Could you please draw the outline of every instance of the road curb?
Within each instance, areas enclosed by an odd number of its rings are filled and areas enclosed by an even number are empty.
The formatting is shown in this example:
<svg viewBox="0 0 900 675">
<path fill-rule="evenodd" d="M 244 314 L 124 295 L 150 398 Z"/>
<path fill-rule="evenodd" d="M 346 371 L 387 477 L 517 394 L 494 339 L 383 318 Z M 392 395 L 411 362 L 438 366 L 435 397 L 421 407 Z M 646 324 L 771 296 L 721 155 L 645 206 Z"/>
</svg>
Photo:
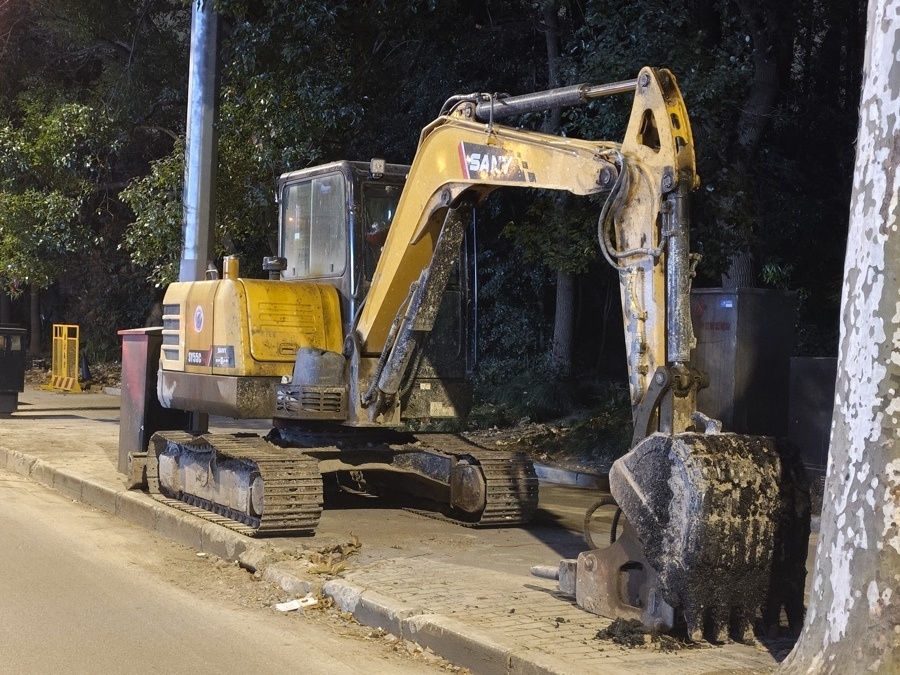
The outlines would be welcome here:
<svg viewBox="0 0 900 675">
<path fill-rule="evenodd" d="M 342 579 L 333 579 L 322 585 L 322 593 L 333 600 L 342 611 L 349 612 L 362 624 L 383 630 L 401 638 L 411 639 L 409 627 L 405 625 L 409 618 L 425 614 L 425 610 L 409 606 L 394 599 L 356 585 Z"/>
<path fill-rule="evenodd" d="M 54 466 L 45 460 L 0 446 L 0 466 L 61 493 L 88 506 L 149 530 L 178 543 L 227 560 L 239 562 L 292 595 L 299 596 L 319 590 L 343 611 L 351 613 L 360 623 L 414 642 L 457 665 L 488 675 L 567 675 L 577 671 L 541 653 L 523 654 L 521 649 L 445 615 L 428 613 L 423 608 L 410 606 L 380 593 L 338 578 L 323 583 L 307 578 L 288 561 L 268 563 L 266 559 L 273 547 L 194 516 L 159 504 L 147 494 L 108 485 L 82 476 L 69 469 Z"/>
<path fill-rule="evenodd" d="M 159 505 L 153 498 L 146 494 L 98 482 L 65 468 L 56 467 L 44 460 L 21 452 L 0 447 L 0 467 L 60 492 L 67 497 L 136 525 L 155 532 L 171 540 L 230 561 L 238 561 L 239 557 L 251 548 L 266 546 L 247 537 L 192 515 Z"/>
<path fill-rule="evenodd" d="M 508 644 L 488 631 L 471 627 L 450 616 L 432 613 L 418 607 L 407 605 L 394 599 L 342 579 L 334 579 L 325 583 L 321 590 L 323 595 L 331 598 L 340 609 L 350 613 L 362 624 L 388 632 L 398 637 L 412 641 L 456 665 L 466 667 L 476 673 L 490 675 L 574 675 L 578 670 L 573 667 L 567 667 L 557 659 L 536 652 L 523 655 L 521 648 Z"/>
</svg>

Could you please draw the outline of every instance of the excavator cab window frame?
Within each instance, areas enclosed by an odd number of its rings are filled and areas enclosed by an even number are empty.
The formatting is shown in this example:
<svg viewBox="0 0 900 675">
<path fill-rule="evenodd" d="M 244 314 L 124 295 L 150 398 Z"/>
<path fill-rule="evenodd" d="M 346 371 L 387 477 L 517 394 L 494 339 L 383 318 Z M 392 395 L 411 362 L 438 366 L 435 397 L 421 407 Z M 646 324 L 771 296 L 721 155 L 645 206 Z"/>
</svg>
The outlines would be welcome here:
<svg viewBox="0 0 900 675">
<path fill-rule="evenodd" d="M 281 189 L 280 201 L 281 205 L 279 233 L 282 254 L 287 260 L 287 267 L 282 276 L 287 280 L 316 280 L 340 278 L 345 274 L 348 262 L 348 199 L 347 178 L 342 171 L 332 171 L 323 174 L 285 183 Z"/>
<path fill-rule="evenodd" d="M 359 185 L 361 217 L 359 221 L 362 243 L 362 283 L 370 283 L 372 279 L 394 216 L 403 190 L 403 184 L 398 182 L 388 182 L 381 180 L 362 180 Z M 372 208 L 372 203 L 376 201 L 382 203 L 376 208 Z M 372 191 L 378 191 L 383 194 L 372 196 Z M 391 191 L 396 191 L 395 195 L 388 196 Z"/>
</svg>

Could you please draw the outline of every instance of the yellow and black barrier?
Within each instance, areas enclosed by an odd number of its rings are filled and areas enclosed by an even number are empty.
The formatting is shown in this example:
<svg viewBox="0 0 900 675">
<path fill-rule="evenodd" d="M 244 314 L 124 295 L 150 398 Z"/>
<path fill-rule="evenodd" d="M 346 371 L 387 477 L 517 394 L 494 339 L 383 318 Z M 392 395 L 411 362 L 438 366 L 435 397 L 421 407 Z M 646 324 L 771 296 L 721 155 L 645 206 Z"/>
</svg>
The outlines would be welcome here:
<svg viewBox="0 0 900 675">
<path fill-rule="evenodd" d="M 78 325 L 53 324 L 51 379 L 49 384 L 44 386 L 43 389 L 58 390 L 78 393 L 82 391 L 78 378 L 79 372 L 79 358 L 80 350 Z"/>
</svg>

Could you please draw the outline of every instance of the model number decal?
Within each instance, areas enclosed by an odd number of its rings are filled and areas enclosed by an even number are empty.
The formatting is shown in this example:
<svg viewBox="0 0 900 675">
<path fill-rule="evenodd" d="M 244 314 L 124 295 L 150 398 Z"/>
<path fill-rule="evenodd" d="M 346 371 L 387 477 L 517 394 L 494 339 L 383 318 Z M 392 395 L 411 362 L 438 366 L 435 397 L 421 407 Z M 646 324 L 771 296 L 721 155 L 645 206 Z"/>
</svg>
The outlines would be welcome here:
<svg viewBox="0 0 900 675">
<path fill-rule="evenodd" d="M 194 366 L 213 366 L 219 368 L 235 368 L 235 359 L 234 346 L 228 345 L 220 346 L 214 345 L 208 350 L 189 350 L 186 354 L 186 364 Z"/>
<path fill-rule="evenodd" d="M 205 366 L 209 365 L 209 359 L 210 353 L 209 351 L 189 350 L 186 355 L 186 363 L 189 365 L 196 365 Z"/>
</svg>

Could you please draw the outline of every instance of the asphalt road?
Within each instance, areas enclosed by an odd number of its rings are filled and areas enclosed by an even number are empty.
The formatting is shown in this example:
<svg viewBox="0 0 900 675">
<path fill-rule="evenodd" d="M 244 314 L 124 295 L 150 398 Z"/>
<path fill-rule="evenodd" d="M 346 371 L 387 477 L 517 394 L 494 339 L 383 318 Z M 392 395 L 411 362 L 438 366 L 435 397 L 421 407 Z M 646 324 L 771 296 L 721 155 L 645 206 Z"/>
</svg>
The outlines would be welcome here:
<svg viewBox="0 0 900 675">
<path fill-rule="evenodd" d="M 70 501 L 62 495 L 0 469 L 0 637 L 0 673 L 217 673 L 412 673 L 443 672 L 435 664 L 393 652 L 382 640 L 367 641 L 364 634 L 343 635 L 340 626 L 267 608 L 243 606 L 216 592 L 215 584 L 229 585 L 245 571 L 213 566 L 211 561 L 198 560 L 195 552 L 160 539 L 115 518 Z M 231 573 L 216 581 L 211 572 Z M 264 583 L 245 582 L 254 589 Z"/>
</svg>

